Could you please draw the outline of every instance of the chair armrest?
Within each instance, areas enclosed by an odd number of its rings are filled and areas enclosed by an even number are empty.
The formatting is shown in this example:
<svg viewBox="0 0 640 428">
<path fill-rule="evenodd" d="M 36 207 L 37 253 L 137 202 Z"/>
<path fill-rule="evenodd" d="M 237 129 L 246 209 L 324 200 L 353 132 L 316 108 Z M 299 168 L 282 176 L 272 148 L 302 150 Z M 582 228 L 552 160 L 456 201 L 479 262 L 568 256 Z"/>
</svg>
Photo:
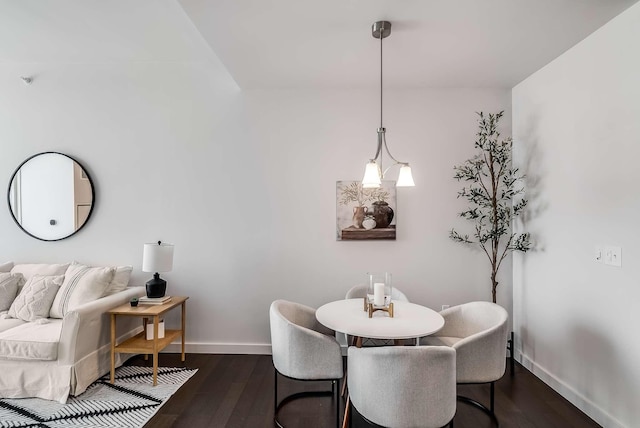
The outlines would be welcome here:
<svg viewBox="0 0 640 428">
<path fill-rule="evenodd" d="M 462 311 L 460 306 L 454 306 L 441 311 L 440 314 L 444 319 L 445 322 L 443 328 L 436 333 L 436 336 L 459 337 L 463 337 L 462 327 L 463 323 L 462 316 Z"/>
<path fill-rule="evenodd" d="M 63 319 L 60 341 L 58 347 L 58 362 L 62 365 L 71 365 L 110 342 L 110 318 L 106 312 L 111 309 L 127 302 L 134 297 L 139 297 L 145 294 L 144 286 L 130 287 L 122 291 L 84 304 L 66 313 Z"/>
<path fill-rule="evenodd" d="M 303 379 L 337 379 L 343 377 L 343 370 L 342 351 L 340 345 L 334 337 L 303 327 L 294 324 L 290 324 L 286 327 L 290 345 L 288 360 L 289 364 L 289 371 L 293 373 L 292 377 Z M 304 349 L 304 353 L 300 352 Z"/>
<path fill-rule="evenodd" d="M 502 377 L 506 368 L 506 323 L 503 325 L 498 325 L 491 329 L 480 332 L 464 338 L 453 345 L 457 355 L 457 377 L 459 383 L 479 383 L 495 381 Z"/>
<path fill-rule="evenodd" d="M 335 336 L 335 331 L 328 328 L 320 323 L 319 322 L 316 317 L 316 309 L 303 305 L 298 305 L 298 310 L 295 316 L 295 323 L 299 325 L 314 331 L 324 334 L 324 335 Z"/>
</svg>

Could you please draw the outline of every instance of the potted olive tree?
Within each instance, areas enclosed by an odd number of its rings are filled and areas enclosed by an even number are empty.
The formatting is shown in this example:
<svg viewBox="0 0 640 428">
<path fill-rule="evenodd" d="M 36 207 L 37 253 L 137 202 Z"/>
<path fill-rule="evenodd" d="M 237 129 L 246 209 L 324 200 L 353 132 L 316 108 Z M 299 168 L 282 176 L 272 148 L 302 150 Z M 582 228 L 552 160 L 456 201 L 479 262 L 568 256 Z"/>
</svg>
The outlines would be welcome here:
<svg viewBox="0 0 640 428">
<path fill-rule="evenodd" d="M 460 217 L 470 221 L 473 225 L 474 232 L 470 235 L 460 233 L 453 228 L 450 232 L 450 238 L 459 243 L 479 246 L 491 263 L 492 302 L 496 303 L 497 275 L 502 262 L 511 251 L 528 251 L 531 247 L 529 233 L 514 233 L 511 229 L 513 219 L 522 213 L 527 204 L 527 200 L 521 197 L 524 191 L 520 184 L 523 177 L 516 168 L 512 168 L 512 138 L 501 139 L 497 126 L 504 112 L 486 115 L 480 111 L 479 116 L 479 129 L 475 143 L 476 154 L 462 164 L 454 167 L 455 173 L 454 178 L 465 183 L 457 197 L 466 199 L 469 204 L 467 209 L 459 213 Z"/>
</svg>

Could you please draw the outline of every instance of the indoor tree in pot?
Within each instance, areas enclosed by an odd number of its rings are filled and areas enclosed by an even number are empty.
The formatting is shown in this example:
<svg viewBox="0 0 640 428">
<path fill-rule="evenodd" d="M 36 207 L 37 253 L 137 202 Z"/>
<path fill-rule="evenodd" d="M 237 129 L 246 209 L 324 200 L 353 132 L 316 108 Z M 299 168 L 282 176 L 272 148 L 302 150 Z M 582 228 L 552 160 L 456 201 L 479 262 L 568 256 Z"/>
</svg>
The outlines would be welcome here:
<svg viewBox="0 0 640 428">
<path fill-rule="evenodd" d="M 454 178 L 467 183 L 457 195 L 468 200 L 469 208 L 458 214 L 473 223 L 475 230 L 472 236 L 461 234 L 453 228 L 450 233 L 450 238 L 457 242 L 474 245 L 479 245 L 488 258 L 491 266 L 492 300 L 496 304 L 497 274 L 502 262 L 510 251 L 520 251 L 525 252 L 531 248 L 530 233 L 515 233 L 511 231 L 512 220 L 522 213 L 527 204 L 527 200 L 517 196 L 524 193 L 524 189 L 518 185 L 523 177 L 516 168 L 512 167 L 512 138 L 500 139 L 500 134 L 497 129 L 498 123 L 504 112 L 495 114 L 478 113 L 479 129 L 475 143 L 476 155 L 462 164 L 454 167 L 455 173 Z"/>
</svg>

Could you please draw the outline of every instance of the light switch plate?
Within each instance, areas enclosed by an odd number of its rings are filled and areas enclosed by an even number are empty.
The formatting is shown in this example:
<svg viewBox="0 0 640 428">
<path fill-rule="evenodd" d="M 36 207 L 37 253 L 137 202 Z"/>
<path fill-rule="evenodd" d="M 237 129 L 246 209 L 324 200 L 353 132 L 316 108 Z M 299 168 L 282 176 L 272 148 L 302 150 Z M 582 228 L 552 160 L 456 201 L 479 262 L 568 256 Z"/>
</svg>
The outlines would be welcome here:
<svg viewBox="0 0 640 428">
<path fill-rule="evenodd" d="M 615 266 L 621 267 L 621 247 L 611 246 L 606 246 L 604 253 L 605 264 Z"/>
<path fill-rule="evenodd" d="M 598 263 L 603 263 L 604 261 L 604 254 L 603 247 L 601 246 L 596 246 L 594 249 L 594 260 Z"/>
</svg>

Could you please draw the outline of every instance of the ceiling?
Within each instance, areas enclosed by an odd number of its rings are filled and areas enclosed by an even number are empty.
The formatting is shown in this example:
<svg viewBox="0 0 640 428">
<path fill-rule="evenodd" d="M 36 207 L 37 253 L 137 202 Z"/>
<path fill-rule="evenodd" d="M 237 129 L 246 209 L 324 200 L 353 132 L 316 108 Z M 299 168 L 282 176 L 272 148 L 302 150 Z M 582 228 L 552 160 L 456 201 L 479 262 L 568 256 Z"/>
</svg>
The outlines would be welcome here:
<svg viewBox="0 0 640 428">
<path fill-rule="evenodd" d="M 208 62 L 213 73 L 232 77 L 241 88 L 369 88 L 379 84 L 379 41 L 371 36 L 371 23 L 380 20 L 392 21 L 392 35 L 384 40 L 384 87 L 466 87 L 511 88 L 639 0 L 235 0 L 0 0 L 0 64 L 10 65 L 25 73 L 37 73 L 44 63 L 67 64 Z"/>
<path fill-rule="evenodd" d="M 178 0 L 186 13 L 241 88 L 272 87 L 351 87 L 376 85 L 379 80 L 379 41 L 371 37 L 371 23 L 386 19 L 392 22 L 392 35 L 384 40 L 384 87 L 512 87 L 548 63 L 630 6 L 638 0 L 324 0 L 320 1 L 286 0 Z"/>
</svg>

